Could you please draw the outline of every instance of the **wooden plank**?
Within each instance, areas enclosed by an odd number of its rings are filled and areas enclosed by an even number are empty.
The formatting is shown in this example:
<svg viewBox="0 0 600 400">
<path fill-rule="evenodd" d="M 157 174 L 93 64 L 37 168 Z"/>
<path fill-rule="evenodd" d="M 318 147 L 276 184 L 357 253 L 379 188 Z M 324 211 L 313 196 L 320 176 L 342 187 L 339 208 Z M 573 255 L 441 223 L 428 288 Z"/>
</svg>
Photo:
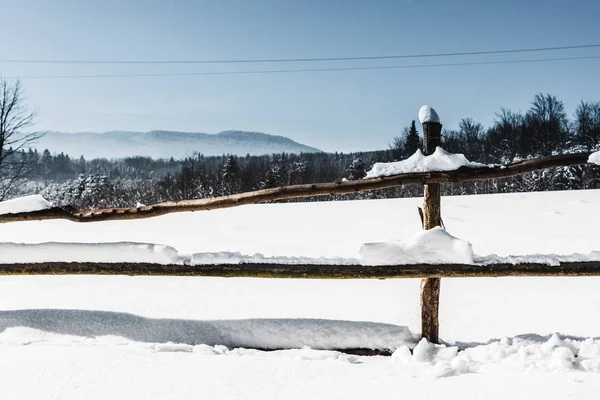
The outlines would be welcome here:
<svg viewBox="0 0 600 400">
<path fill-rule="evenodd" d="M 383 266 L 343 265 L 321 265 L 303 264 L 299 265 L 250 263 L 246 264 L 186 265 L 164 265 L 144 263 L 81 263 L 51 262 L 31 264 L 0 264 L 0 275 L 120 275 L 143 276 L 194 276 L 217 277 L 291 278 L 308 279 L 379 279 L 402 278 L 472 278 L 495 277 L 555 277 L 600 276 L 600 261 L 588 262 L 565 262 L 555 266 L 537 263 L 509 264 L 448 264 L 434 265 L 426 264 Z"/>
<path fill-rule="evenodd" d="M 582 165 L 587 163 L 590 152 L 559 155 L 530 160 L 499 167 L 463 168 L 454 171 L 402 174 L 393 176 L 341 182 L 295 185 L 243 193 L 228 196 L 175 202 L 168 202 L 137 208 L 120 208 L 97 210 L 78 210 L 71 207 L 56 207 L 46 210 L 22 213 L 0 215 L 0 223 L 37 220 L 58 219 L 66 219 L 75 222 L 97 222 L 101 221 L 149 218 L 176 212 L 204 211 L 272 201 L 308 197 L 335 195 L 395 187 L 414 184 L 439 183 L 451 183 L 510 177 L 546 168 Z"/>
</svg>

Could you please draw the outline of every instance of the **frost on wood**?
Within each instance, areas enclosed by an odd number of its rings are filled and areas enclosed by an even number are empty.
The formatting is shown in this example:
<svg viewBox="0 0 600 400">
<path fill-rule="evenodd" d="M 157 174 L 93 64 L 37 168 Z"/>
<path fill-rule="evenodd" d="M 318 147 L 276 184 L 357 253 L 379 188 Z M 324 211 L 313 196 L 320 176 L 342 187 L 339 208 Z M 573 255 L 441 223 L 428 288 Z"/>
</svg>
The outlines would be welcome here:
<svg viewBox="0 0 600 400">
<path fill-rule="evenodd" d="M 591 154 L 588 159 L 588 162 L 591 163 L 598 165 L 600 165 L 600 151 L 598 151 L 596 152 Z"/>
<path fill-rule="evenodd" d="M 38 211 L 48 209 L 52 207 L 52 203 L 51 203 L 39 195 L 31 195 L 0 202 L 0 215 L 5 214 L 13 214 L 17 213 L 26 212 Z"/>
<path fill-rule="evenodd" d="M 446 263 L 459 264 L 472 264 L 474 260 L 474 253 L 470 243 L 459 239 L 451 235 L 439 226 L 429 230 L 420 232 L 410 240 L 393 242 L 365 243 L 360 250 L 361 265 L 390 265 L 413 264 L 442 264 Z"/>
<path fill-rule="evenodd" d="M 440 147 L 436 147 L 435 151 L 432 155 L 428 156 L 423 155 L 422 151 L 418 150 L 408 159 L 395 162 L 385 163 L 375 163 L 370 171 L 368 171 L 365 178 L 373 178 L 408 173 L 430 172 L 439 171 L 449 171 L 456 170 L 463 166 L 475 168 L 484 166 L 486 165 L 470 161 L 462 154 L 454 154 L 446 151 Z"/>
<path fill-rule="evenodd" d="M 431 106 L 427 105 L 423 105 L 420 109 L 418 114 L 421 124 L 426 123 L 440 123 L 440 121 L 439 117 L 437 113 Z"/>
</svg>

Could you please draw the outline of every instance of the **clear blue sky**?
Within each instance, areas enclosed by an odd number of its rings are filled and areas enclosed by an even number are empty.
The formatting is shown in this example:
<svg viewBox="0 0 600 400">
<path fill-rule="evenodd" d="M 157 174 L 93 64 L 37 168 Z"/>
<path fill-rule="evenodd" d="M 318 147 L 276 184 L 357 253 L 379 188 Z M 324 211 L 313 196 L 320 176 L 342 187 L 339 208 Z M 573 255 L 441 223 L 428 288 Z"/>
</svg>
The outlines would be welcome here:
<svg viewBox="0 0 600 400">
<path fill-rule="evenodd" d="M 106 60 L 129 59 L 223 59 L 351 56 L 474 51 L 600 43 L 599 0 L 578 1 L 550 0 L 493 1 L 409 0 L 217 0 L 207 1 L 129 0 L 0 0 L 2 19 L 1 59 L 87 59 Z M 436 68 L 252 75 L 52 80 L 21 79 L 30 104 L 39 107 L 41 112 L 37 129 L 68 131 L 148 130 L 157 129 L 214 133 L 229 129 L 252 130 L 283 135 L 327 151 L 352 151 L 384 148 L 416 115 L 421 104 L 430 104 L 437 110 L 446 128 L 455 128 L 461 117 L 471 117 L 489 126 L 500 107 L 526 111 L 535 92 L 552 93 L 565 102 L 570 115 L 580 100 L 600 100 L 600 59 L 542 63 Z M 0 63 L 0 75 L 7 76 L 214 71 L 419 64 L 565 56 L 600 55 L 600 48 L 557 52 L 434 59 L 249 65 L 61 65 Z"/>
</svg>

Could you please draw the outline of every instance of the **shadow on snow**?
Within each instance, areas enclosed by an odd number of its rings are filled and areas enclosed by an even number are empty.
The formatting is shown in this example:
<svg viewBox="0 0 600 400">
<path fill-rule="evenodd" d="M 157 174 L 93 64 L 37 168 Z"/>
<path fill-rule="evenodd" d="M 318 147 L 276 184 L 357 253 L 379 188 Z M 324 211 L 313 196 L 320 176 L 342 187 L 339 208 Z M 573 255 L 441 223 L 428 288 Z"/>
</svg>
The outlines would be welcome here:
<svg viewBox="0 0 600 400">
<path fill-rule="evenodd" d="M 391 349 L 406 345 L 413 348 L 418 338 L 406 327 L 372 322 L 315 319 L 261 319 L 213 320 L 160 319 L 148 318 L 126 313 L 90 310 L 48 309 L 29 309 L 21 310 L 0 311 L 0 333 L 10 328 L 28 328 L 56 334 L 95 338 L 109 335 L 122 337 L 137 342 L 160 343 L 172 342 L 193 345 L 203 344 L 211 346 L 222 345 L 231 348 L 239 347 L 263 349 L 284 349 L 308 347 L 315 349 Z"/>
</svg>

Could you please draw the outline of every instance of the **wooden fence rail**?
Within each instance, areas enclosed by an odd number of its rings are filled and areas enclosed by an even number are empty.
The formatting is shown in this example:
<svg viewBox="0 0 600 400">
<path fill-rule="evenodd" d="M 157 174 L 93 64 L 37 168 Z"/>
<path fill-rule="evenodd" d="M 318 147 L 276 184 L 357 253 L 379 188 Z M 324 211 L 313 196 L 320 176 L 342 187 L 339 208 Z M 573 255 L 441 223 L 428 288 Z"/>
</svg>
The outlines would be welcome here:
<svg viewBox="0 0 600 400">
<path fill-rule="evenodd" d="M 348 265 L 282 264 L 252 263 L 187 265 L 177 264 L 165 265 L 146 263 L 100 263 L 88 262 L 80 263 L 58 262 L 7 264 L 0 264 L 0 275 L 118 275 L 141 276 L 180 276 L 272 278 L 325 279 L 380 279 L 403 278 L 461 278 L 508 277 L 600 276 L 600 261 L 590 261 L 588 262 L 563 262 L 558 265 L 550 265 L 542 263 L 496 264 L 425 264 L 380 266 Z"/>
<path fill-rule="evenodd" d="M 551 156 L 514 163 L 504 166 L 482 167 L 477 168 L 463 167 L 453 171 L 402 174 L 385 177 L 339 182 L 295 185 L 212 198 L 174 202 L 168 202 L 137 208 L 120 208 L 97 210 L 78 210 L 71 207 L 56 207 L 39 211 L 0 215 L 0 223 L 52 219 L 66 219 L 75 222 L 97 222 L 101 221 L 149 218 L 176 212 L 186 212 L 218 209 L 285 199 L 344 194 L 416 184 L 441 183 L 452 183 L 510 177 L 548 168 L 574 166 L 587 164 L 590 152 L 577 153 Z"/>
</svg>

